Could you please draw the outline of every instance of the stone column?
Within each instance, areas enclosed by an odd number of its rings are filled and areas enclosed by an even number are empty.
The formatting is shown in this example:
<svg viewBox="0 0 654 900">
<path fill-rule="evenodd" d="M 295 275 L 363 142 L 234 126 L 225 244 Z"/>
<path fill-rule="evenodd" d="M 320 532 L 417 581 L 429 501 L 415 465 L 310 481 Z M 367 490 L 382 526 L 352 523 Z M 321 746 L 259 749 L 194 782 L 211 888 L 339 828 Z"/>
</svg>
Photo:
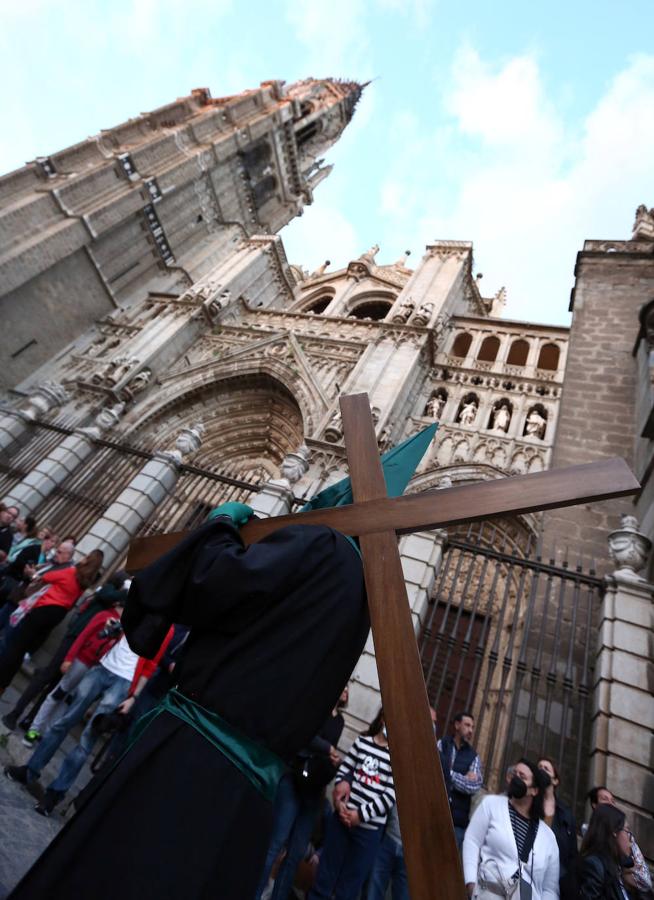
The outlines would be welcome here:
<svg viewBox="0 0 654 900">
<path fill-rule="evenodd" d="M 3 499 L 4 503 L 18 506 L 23 516 L 33 512 L 48 498 L 55 488 L 65 482 L 93 452 L 95 439 L 101 436 L 104 431 L 117 423 L 125 405 L 120 403 L 110 408 L 104 408 L 96 417 L 93 426 L 77 429 L 59 444 L 19 483 L 13 487 Z"/>
<path fill-rule="evenodd" d="M 434 532 L 415 533 L 401 538 L 399 547 L 402 565 L 416 636 L 420 634 L 436 576 L 440 568 L 447 537 L 445 529 Z M 350 685 L 350 692 L 343 746 L 348 745 L 375 716 L 381 704 L 381 697 L 372 637 L 370 633 L 363 653 L 354 671 Z"/>
<path fill-rule="evenodd" d="M 602 602 L 597 655 L 595 670 L 591 772 L 591 783 L 609 786 L 620 807 L 626 811 L 630 825 L 643 852 L 650 860 L 654 859 L 654 821 L 651 817 L 654 794 L 654 775 L 652 771 L 652 732 L 654 728 L 654 699 L 651 692 L 654 681 L 654 648 L 652 644 L 654 621 L 654 586 L 636 573 L 645 566 L 651 547 L 650 541 L 638 532 L 638 522 L 633 516 L 622 515 L 622 527 L 609 535 L 610 553 L 618 568 L 606 578 L 606 591 Z"/>
<path fill-rule="evenodd" d="M 104 568 L 108 567 L 127 550 L 130 540 L 149 518 L 156 508 L 174 488 L 179 476 L 179 467 L 184 457 L 199 449 L 204 428 L 200 423 L 188 428 L 183 428 L 177 438 L 174 450 L 155 453 L 106 511 L 102 517 L 95 522 L 76 547 L 76 559 L 95 549 L 101 549 L 104 554 Z"/>
<path fill-rule="evenodd" d="M 40 418 L 52 409 L 66 402 L 69 396 L 65 389 L 58 383 L 48 381 L 39 386 L 29 398 L 24 406 L 17 409 L 5 409 L 0 414 L 0 454 L 6 454 L 15 442 L 20 439 L 31 426 Z"/>
<path fill-rule="evenodd" d="M 261 489 L 249 504 L 254 510 L 256 515 L 261 518 L 286 515 L 292 511 L 293 492 L 292 487 L 308 471 L 310 450 L 303 444 L 296 452 L 287 454 L 281 465 L 281 479 L 272 479 L 265 483 Z"/>
</svg>

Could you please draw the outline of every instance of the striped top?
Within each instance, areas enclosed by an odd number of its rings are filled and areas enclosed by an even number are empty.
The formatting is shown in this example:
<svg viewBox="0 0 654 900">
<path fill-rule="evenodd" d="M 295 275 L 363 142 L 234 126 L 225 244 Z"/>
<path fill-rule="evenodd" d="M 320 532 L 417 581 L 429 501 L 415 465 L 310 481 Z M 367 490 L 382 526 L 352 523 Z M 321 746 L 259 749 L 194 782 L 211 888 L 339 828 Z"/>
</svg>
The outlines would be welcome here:
<svg viewBox="0 0 654 900">
<path fill-rule="evenodd" d="M 340 766 L 336 776 L 336 781 L 348 781 L 352 787 L 348 806 L 357 810 L 364 828 L 378 828 L 385 824 L 389 813 L 395 803 L 395 792 L 388 748 L 379 746 L 370 736 L 360 736 L 354 742 Z"/>
<path fill-rule="evenodd" d="M 518 851 L 518 856 L 522 857 L 523 851 L 529 830 L 530 824 L 530 820 L 524 817 L 516 811 L 511 803 L 509 803 L 509 812 L 512 828 Z"/>
</svg>

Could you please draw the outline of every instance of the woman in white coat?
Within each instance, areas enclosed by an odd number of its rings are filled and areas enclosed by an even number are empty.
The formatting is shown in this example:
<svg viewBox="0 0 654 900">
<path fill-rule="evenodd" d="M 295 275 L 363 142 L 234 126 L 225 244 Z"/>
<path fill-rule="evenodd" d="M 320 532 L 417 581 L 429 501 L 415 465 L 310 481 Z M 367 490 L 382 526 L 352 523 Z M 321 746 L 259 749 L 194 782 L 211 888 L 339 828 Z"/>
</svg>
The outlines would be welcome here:
<svg viewBox="0 0 654 900">
<path fill-rule="evenodd" d="M 542 819 L 543 797 L 548 776 L 524 758 L 514 765 L 508 795 L 486 796 L 476 810 L 466 830 L 462 851 L 464 874 L 468 895 L 479 900 L 494 900 L 498 897 L 519 899 L 531 896 L 532 900 L 552 900 L 559 897 L 559 853 L 555 835 Z"/>
</svg>

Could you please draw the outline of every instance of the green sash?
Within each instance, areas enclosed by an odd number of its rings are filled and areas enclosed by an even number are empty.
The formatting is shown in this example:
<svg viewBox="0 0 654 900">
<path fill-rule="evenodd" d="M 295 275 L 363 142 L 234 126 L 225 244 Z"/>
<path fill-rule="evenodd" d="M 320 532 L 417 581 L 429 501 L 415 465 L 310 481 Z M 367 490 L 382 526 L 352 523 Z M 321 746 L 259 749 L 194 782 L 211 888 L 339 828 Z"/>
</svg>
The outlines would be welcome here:
<svg viewBox="0 0 654 900">
<path fill-rule="evenodd" d="M 152 721 L 162 712 L 166 712 L 178 718 L 193 728 L 207 740 L 235 766 L 268 801 L 273 802 L 279 781 L 286 772 L 287 767 L 280 758 L 265 747 L 244 735 L 214 712 L 206 709 L 173 688 L 165 696 L 158 706 L 141 717 L 135 725 L 130 747 L 139 739 Z"/>
</svg>

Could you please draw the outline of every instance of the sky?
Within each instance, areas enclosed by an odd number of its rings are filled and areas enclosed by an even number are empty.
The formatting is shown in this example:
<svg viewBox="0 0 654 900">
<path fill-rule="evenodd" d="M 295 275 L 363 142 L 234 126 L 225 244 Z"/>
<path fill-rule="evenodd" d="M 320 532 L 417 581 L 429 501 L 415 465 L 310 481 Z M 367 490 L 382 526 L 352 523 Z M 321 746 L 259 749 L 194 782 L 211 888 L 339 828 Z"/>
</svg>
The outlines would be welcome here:
<svg viewBox="0 0 654 900">
<path fill-rule="evenodd" d="M 481 293 L 491 297 L 504 285 L 508 295 L 506 317 L 566 325 L 576 254 L 586 239 L 629 239 L 637 205 L 654 206 L 654 3 L 650 0 L 628 0 L 621 6 L 606 0 L 552 0 L 527 4 L 513 0 L 473 0 L 457 4 L 438 0 L 187 0 L 0 0 L 0 61 L 1 93 L 0 172 L 8 172 L 39 155 L 49 154 L 200 87 L 209 87 L 214 97 L 234 93 L 273 78 L 291 81 L 311 76 L 370 80 L 353 120 L 328 157 L 335 171 L 317 188 L 313 205 L 281 232 L 289 260 L 311 270 L 328 258 L 336 270 L 378 242 L 380 264 L 393 262 L 408 248 L 415 264 L 434 239 L 471 240 L 474 245 L 474 272 L 482 272 Z"/>
</svg>

